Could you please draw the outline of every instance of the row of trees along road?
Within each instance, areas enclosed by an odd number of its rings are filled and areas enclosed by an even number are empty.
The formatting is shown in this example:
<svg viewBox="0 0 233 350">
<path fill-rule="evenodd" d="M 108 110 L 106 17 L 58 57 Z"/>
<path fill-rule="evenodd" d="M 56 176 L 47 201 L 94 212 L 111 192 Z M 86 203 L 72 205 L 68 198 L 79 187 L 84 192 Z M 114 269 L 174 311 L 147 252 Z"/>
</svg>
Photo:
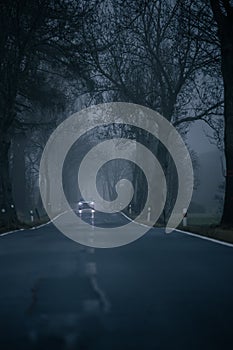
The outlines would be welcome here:
<svg viewBox="0 0 233 350">
<path fill-rule="evenodd" d="M 225 127 L 224 140 L 226 164 L 226 176 L 225 195 L 225 199 L 222 220 L 222 224 L 228 225 L 232 226 L 233 222 L 232 207 L 233 209 L 233 2 L 230 0 L 212 0 L 210 1 L 213 13 L 218 29 L 218 34 L 221 50 L 221 68 L 224 85 L 224 115 Z"/>
<path fill-rule="evenodd" d="M 158 111 L 183 132 L 183 135 L 187 130 L 187 124 L 201 119 L 210 125 L 216 127 L 220 119 L 216 118 L 214 122 L 212 116 L 221 113 L 222 95 L 219 64 L 220 60 L 219 50 L 214 39 L 211 43 L 206 40 L 197 40 L 198 37 L 202 37 L 203 6 L 191 7 L 188 1 L 123 1 L 119 0 L 104 2 L 98 10 L 97 20 L 93 22 L 86 22 L 85 35 L 85 45 L 88 49 L 86 58 L 89 63 L 89 77 L 99 102 L 108 102 L 110 96 L 111 100 L 138 103 Z M 175 197 L 173 181 L 169 181 L 169 175 L 174 178 L 174 173 L 164 148 L 160 146 L 156 151 L 166 173 L 169 186 L 169 193 L 166 210 L 170 211 Z M 139 211 L 146 192 L 141 186 L 143 174 L 135 171 L 134 187 L 139 188 L 134 199 Z M 213 19 L 209 15 L 205 30 L 213 27 Z M 147 135 L 143 134 L 138 136 L 139 141 L 143 142 L 147 139 Z M 106 48 L 104 51 L 96 50 L 99 44 Z M 191 20 L 194 15 L 197 21 Z M 114 37 L 114 45 L 110 44 Z"/>
<path fill-rule="evenodd" d="M 197 120 L 202 120 L 214 129 L 216 138 L 221 137 L 222 125 L 225 120 L 225 148 L 227 173 L 225 202 L 222 220 L 222 224 L 232 225 L 231 207 L 233 198 L 232 170 L 233 154 L 233 39 L 233 6 L 230 0 L 208 0 L 192 2 L 187 0 L 137 0 L 133 1 L 127 0 L 83 0 L 78 2 L 66 0 L 30 0 L 21 1 L 0 1 L 1 10 L 0 15 L 0 167 L 0 208 L 6 208 L 6 215 L 1 215 L 0 226 L 10 226 L 18 224 L 16 209 L 10 207 L 13 201 L 9 159 L 11 142 L 17 130 L 27 130 L 33 128 L 39 131 L 42 126 L 50 124 L 51 130 L 57 125 L 53 118 L 36 119 L 35 112 L 38 108 L 57 109 L 60 101 L 61 105 L 59 113 L 72 103 L 70 91 L 75 91 L 76 95 L 83 95 L 92 103 L 119 101 L 138 103 L 158 111 L 183 133 L 184 137 L 189 125 Z M 162 148 L 157 151 L 165 169 L 170 167 L 169 161 Z M 141 198 L 135 198 L 139 203 Z"/>
<path fill-rule="evenodd" d="M 70 67 L 75 66 L 77 75 L 77 54 L 80 48 L 79 35 L 80 24 L 93 9 L 95 1 L 85 1 L 80 2 L 61 0 L 32 0 L 20 1 L 14 0 L 4 1 L 0 0 L 0 7 L 0 123 L 0 208 L 5 210 L 4 216 L 1 211 L 0 226 L 18 225 L 18 221 L 13 198 L 9 162 L 9 155 L 12 138 L 18 129 L 35 126 L 35 120 L 30 120 L 28 124 L 24 122 L 24 112 L 39 102 L 43 104 L 49 98 L 52 105 L 54 102 L 54 96 L 59 95 L 55 82 L 48 78 L 50 74 L 63 74 L 67 78 Z M 49 85 L 51 90 L 48 98 Z M 41 123 L 38 123 L 37 127 L 41 127 Z"/>
</svg>

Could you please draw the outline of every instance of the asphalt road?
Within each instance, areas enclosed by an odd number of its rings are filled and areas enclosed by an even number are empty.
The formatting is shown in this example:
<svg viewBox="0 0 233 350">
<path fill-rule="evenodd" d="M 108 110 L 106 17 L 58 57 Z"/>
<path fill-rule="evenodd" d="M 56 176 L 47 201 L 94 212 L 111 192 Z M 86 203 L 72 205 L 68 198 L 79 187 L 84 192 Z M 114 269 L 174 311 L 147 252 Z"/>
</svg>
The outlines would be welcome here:
<svg viewBox="0 0 233 350">
<path fill-rule="evenodd" d="M 133 243 L 122 247 L 110 249 L 95 249 L 82 246 L 70 240 L 59 232 L 52 223 L 37 229 L 21 231 L 0 237 L 0 349 L 50 349 L 93 349 L 97 350 L 141 349 L 186 349 L 233 349 L 233 248 L 225 246 L 178 232 L 166 235 L 162 229 L 152 229 L 144 236 Z M 110 227 L 111 223 L 101 217 L 103 226 Z M 122 217 L 118 216 L 118 220 L 122 223 Z"/>
</svg>

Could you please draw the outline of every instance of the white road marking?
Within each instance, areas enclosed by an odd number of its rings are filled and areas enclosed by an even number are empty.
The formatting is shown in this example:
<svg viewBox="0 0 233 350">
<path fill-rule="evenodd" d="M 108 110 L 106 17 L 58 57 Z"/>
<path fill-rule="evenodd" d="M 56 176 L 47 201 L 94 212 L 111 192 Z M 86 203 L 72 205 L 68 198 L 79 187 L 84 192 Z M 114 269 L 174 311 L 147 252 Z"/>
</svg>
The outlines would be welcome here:
<svg viewBox="0 0 233 350">
<path fill-rule="evenodd" d="M 32 227 L 31 230 L 38 229 L 47 225 L 48 225 L 53 222 L 60 217 L 68 212 L 69 211 L 64 211 L 66 212 L 63 212 L 54 217 L 54 218 L 46 223 L 42 224 L 38 226 Z"/>
<path fill-rule="evenodd" d="M 185 231 L 177 229 L 175 231 L 198 238 L 209 241 L 222 245 L 230 247 L 233 247 L 233 244 L 231 243 L 226 242 L 222 241 L 212 238 L 204 236 L 198 234 Z"/>
<path fill-rule="evenodd" d="M 230 247 L 233 247 L 233 244 L 231 243 L 226 242 L 204 236 L 189 232 L 177 229 L 175 229 L 175 231 L 198 238 L 205 240 L 210 241 L 214 243 Z M 139 223 L 130 219 L 125 213 L 121 212 L 122 215 L 126 218 L 132 222 L 136 223 L 135 224 L 150 228 L 151 230 L 151 227 L 141 223 Z M 155 226 L 154 228 L 156 228 Z"/>
<path fill-rule="evenodd" d="M 104 292 L 99 286 L 96 278 L 95 277 L 91 277 L 91 282 L 92 286 L 95 291 L 99 296 L 99 298 L 103 306 L 103 309 L 105 313 L 108 313 L 110 311 L 111 305 L 106 296 Z"/>
<path fill-rule="evenodd" d="M 33 230 L 38 229 L 47 225 L 48 225 L 53 222 L 58 218 L 63 215 L 67 213 L 67 211 L 64 212 L 59 214 L 51 220 L 46 223 L 36 226 L 29 228 L 24 228 L 23 230 L 23 228 L 16 230 L 9 231 L 2 234 L 0 234 L 0 237 L 6 236 L 10 234 L 22 231 L 31 230 Z"/>
<path fill-rule="evenodd" d="M 88 299 L 84 301 L 84 310 L 88 312 L 95 312 L 100 307 L 100 303 L 103 307 L 104 312 L 108 312 L 110 309 L 110 304 L 104 292 L 99 286 L 97 280 L 97 266 L 95 262 L 87 262 L 85 265 L 85 270 L 86 274 L 89 278 L 93 289 L 95 291 L 99 298 L 97 299 Z M 94 253 L 94 249 L 92 247 L 92 253 Z"/>
<path fill-rule="evenodd" d="M 142 223 L 137 222 L 133 220 L 124 213 L 122 212 L 119 213 L 125 217 L 125 218 L 132 222 L 133 222 L 138 225 L 143 226 L 141 227 L 154 228 L 152 227 Z"/>
<path fill-rule="evenodd" d="M 233 247 L 233 244 L 215 239 L 189 232 L 177 229 L 175 231 L 198 238 L 205 240 L 210 241 L 214 243 L 230 247 Z M 38 229 L 47 225 L 48 225 L 54 221 L 58 218 L 66 213 L 67 213 L 67 211 L 57 215 L 56 217 L 44 224 L 34 227 L 30 228 L 29 230 L 31 230 Z M 17 232 L 24 231 L 25 231 L 29 229 L 22 229 L 23 228 L 20 229 L 11 231 L 0 234 L 0 237 L 3 237 Z M 151 228 L 151 227 L 141 223 L 134 221 L 125 214 L 126 213 L 120 212 L 120 214 L 124 216 L 124 217 L 138 225 L 142 225 L 140 226 Z M 90 238 L 89 240 L 91 244 L 92 243 L 94 242 L 93 238 Z M 93 253 L 95 252 L 93 251 L 92 251 Z"/>
<path fill-rule="evenodd" d="M 96 263 L 94 262 L 87 262 L 85 266 L 85 271 L 88 276 L 93 276 L 94 274 L 94 277 L 97 273 L 97 270 Z"/>
<path fill-rule="evenodd" d="M 91 237 L 90 238 L 89 236 L 88 241 L 91 245 L 94 243 L 94 239 Z"/>
<path fill-rule="evenodd" d="M 14 233 L 21 231 L 24 231 L 26 229 L 17 229 L 19 230 L 15 230 L 7 232 L 0 234 L 0 238 L 1 237 Z"/>
<path fill-rule="evenodd" d="M 87 247 L 87 253 L 92 254 L 96 253 L 95 252 L 95 248 L 91 247 Z"/>
<path fill-rule="evenodd" d="M 100 307 L 100 301 L 97 299 L 86 299 L 85 301 L 84 299 L 83 306 L 84 312 L 90 313 L 94 312 L 99 311 Z"/>
</svg>

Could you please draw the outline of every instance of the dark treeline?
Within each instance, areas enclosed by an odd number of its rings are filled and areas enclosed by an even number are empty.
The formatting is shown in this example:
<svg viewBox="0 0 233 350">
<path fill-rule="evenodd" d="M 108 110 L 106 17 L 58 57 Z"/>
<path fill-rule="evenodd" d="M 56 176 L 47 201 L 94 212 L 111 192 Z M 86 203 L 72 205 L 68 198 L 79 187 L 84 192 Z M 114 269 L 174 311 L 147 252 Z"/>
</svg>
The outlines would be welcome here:
<svg viewBox="0 0 233 350">
<path fill-rule="evenodd" d="M 1 213 L 0 226 L 10 227 L 19 225 L 19 212 L 26 212 L 30 207 L 42 207 L 38 190 L 38 175 L 40 158 L 49 135 L 64 118 L 81 108 L 93 104 L 115 101 L 131 102 L 147 106 L 161 113 L 185 136 L 191 123 L 201 120 L 213 128 L 216 141 L 221 148 L 225 146 L 226 164 L 226 193 L 222 220 L 222 224 L 232 225 L 231 209 L 233 198 L 233 95 L 233 6 L 230 0 L 223 1 L 153 0 L 82 0 L 78 1 L 66 0 L 14 0 L 4 1 L 0 0 L 0 207 Z M 173 173 L 172 165 L 163 148 L 158 145 L 157 151 L 168 177 Z M 136 187 L 141 181 L 143 175 L 136 171 L 133 181 Z M 134 203 L 144 202 L 138 197 Z"/>
</svg>

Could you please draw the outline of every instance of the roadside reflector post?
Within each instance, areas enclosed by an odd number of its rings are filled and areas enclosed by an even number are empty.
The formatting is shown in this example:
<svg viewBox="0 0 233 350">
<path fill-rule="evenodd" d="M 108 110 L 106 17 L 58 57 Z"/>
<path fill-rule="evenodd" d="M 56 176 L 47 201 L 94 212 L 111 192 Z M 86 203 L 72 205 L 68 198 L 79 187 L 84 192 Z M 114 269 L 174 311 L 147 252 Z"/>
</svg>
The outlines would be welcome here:
<svg viewBox="0 0 233 350">
<path fill-rule="evenodd" d="M 33 210 L 31 210 L 29 211 L 30 215 L 31 222 L 34 222 L 34 215 Z"/>
<path fill-rule="evenodd" d="M 151 216 L 151 209 L 152 208 L 148 207 L 147 220 L 149 223 Z"/>
<path fill-rule="evenodd" d="M 187 226 L 187 210 L 185 207 L 183 210 L 183 225 L 184 227 Z"/>
<path fill-rule="evenodd" d="M 132 212 L 132 207 L 130 203 L 129 208 L 129 213 L 131 216 Z"/>
</svg>

